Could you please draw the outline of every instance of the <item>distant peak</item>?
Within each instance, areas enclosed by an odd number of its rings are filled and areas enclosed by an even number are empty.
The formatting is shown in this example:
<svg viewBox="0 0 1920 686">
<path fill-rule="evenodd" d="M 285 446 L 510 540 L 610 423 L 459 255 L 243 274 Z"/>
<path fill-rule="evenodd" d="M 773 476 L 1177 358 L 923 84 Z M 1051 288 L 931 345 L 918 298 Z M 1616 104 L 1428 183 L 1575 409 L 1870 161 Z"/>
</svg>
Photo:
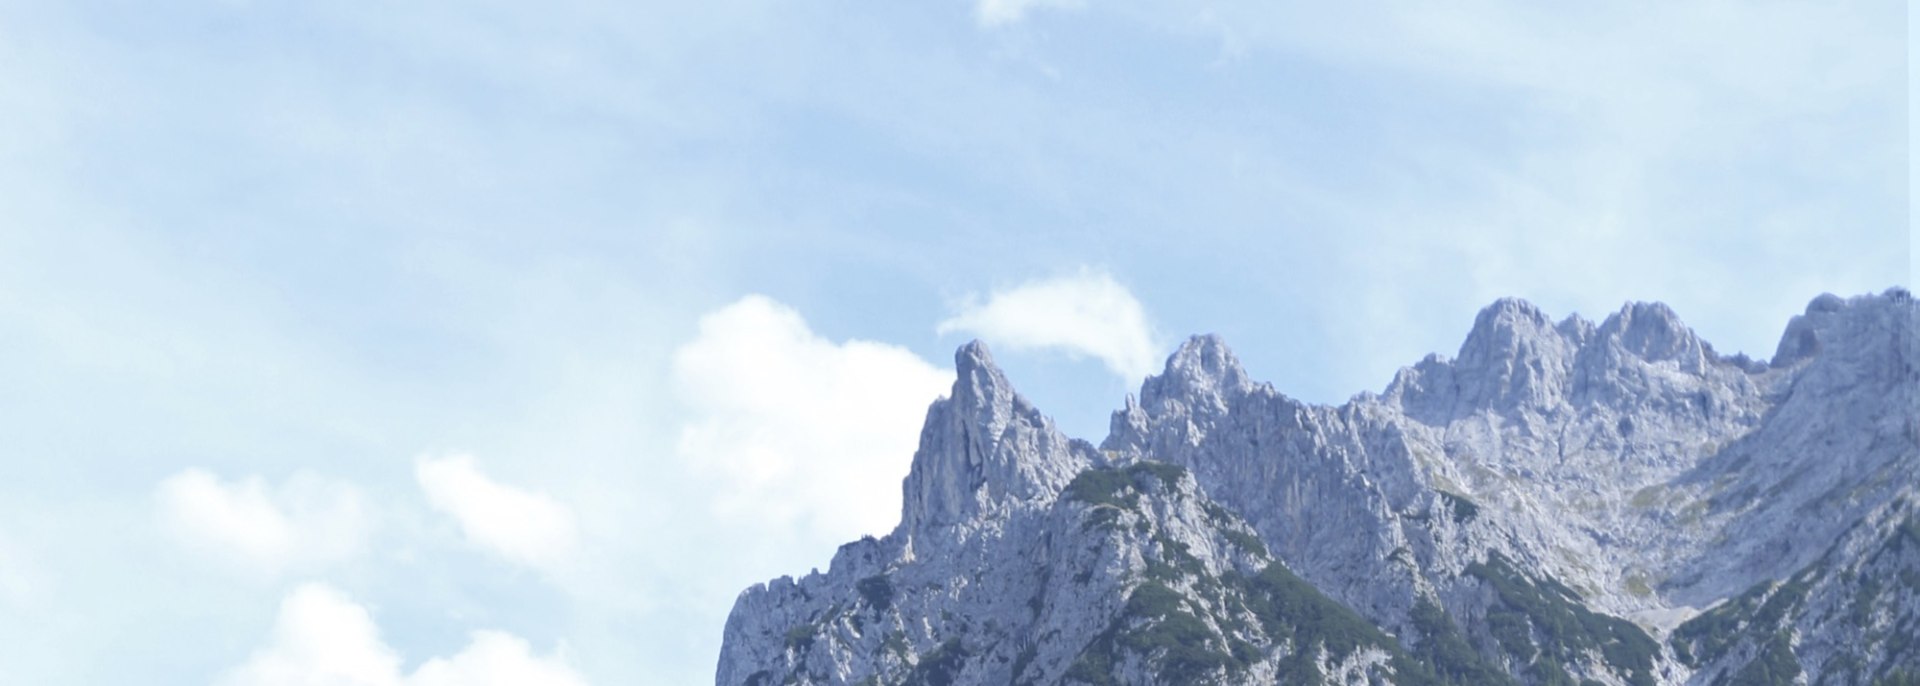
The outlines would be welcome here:
<svg viewBox="0 0 1920 686">
<path fill-rule="evenodd" d="M 1476 319 L 1476 324 L 1485 323 L 1496 323 L 1504 321 L 1524 321 L 1541 325 L 1550 323 L 1549 318 L 1539 307 L 1527 300 L 1516 297 L 1502 297 L 1482 309 Z"/>
<path fill-rule="evenodd" d="M 1668 306 L 1663 302 L 1656 301 L 1652 302 L 1633 301 L 1625 304 L 1620 311 L 1620 315 L 1641 319 L 1653 319 L 1676 322 L 1680 320 L 1678 315 Z"/>
<path fill-rule="evenodd" d="M 1673 361 L 1679 364 L 1681 369 L 1694 373 L 1704 373 L 1709 355 L 1709 349 L 1668 305 L 1660 302 L 1630 302 L 1605 320 L 1600 328 L 1601 334 L 1616 339 L 1622 349 L 1649 361 Z"/>
<path fill-rule="evenodd" d="M 1221 407 L 1228 396 L 1246 393 L 1253 387 L 1240 362 L 1218 334 L 1192 336 L 1169 356 L 1162 374 L 1148 379 L 1142 388 L 1141 403 L 1151 407 L 1170 399 L 1181 398 L 1191 400 L 1204 399 Z"/>
<path fill-rule="evenodd" d="M 985 344 L 975 340 L 960 347 L 955 354 L 956 378 L 949 397 L 936 400 L 929 410 L 904 488 L 902 527 L 913 533 L 1003 512 L 1014 503 L 1045 500 L 1089 463 L 1093 452 L 1090 446 L 1075 447 L 1026 399 L 1018 394 L 994 362 Z"/>
<path fill-rule="evenodd" d="M 1815 297 L 1808 304 L 1805 309 L 1805 314 L 1811 314 L 1827 312 L 1836 312 L 1845 308 L 1847 302 L 1839 296 L 1829 292 Z"/>
<path fill-rule="evenodd" d="M 1191 336 L 1168 358 L 1165 370 L 1169 372 L 1187 372 L 1217 377 L 1224 374 L 1243 373 L 1239 362 L 1220 336 L 1215 333 Z"/>
<path fill-rule="evenodd" d="M 1912 332 L 1920 313 L 1909 290 L 1896 286 L 1876 295 L 1864 295 L 1846 298 L 1825 292 L 1810 301 L 1802 314 L 1791 318 L 1781 338 L 1771 362 L 1772 366 L 1787 366 L 1812 357 L 1820 353 L 1832 337 L 1847 335 L 1837 330 L 1847 330 L 1878 327 L 1895 332 L 1894 337 L 1912 340 Z"/>
<path fill-rule="evenodd" d="M 1628 302 L 1617 312 L 1609 316 L 1602 324 L 1603 330 L 1615 332 L 1639 331 L 1646 332 L 1669 332 L 1688 331 L 1687 327 L 1673 310 L 1662 302 Z"/>
<path fill-rule="evenodd" d="M 976 339 L 960 347 L 955 354 L 956 380 L 951 397 L 968 407 L 980 407 L 1011 403 L 1013 394 L 1011 385 L 994 361 L 985 343 Z"/>
<path fill-rule="evenodd" d="M 1474 347 L 1476 342 L 1483 344 L 1510 340 L 1517 336 L 1534 336 L 1554 331 L 1554 323 L 1543 311 L 1531 302 L 1519 298 L 1503 297 L 1480 310 L 1476 317 L 1474 325 L 1463 348 L 1463 352 Z"/>
<path fill-rule="evenodd" d="M 1478 312 L 1472 330 L 1463 344 L 1459 358 L 1471 365 L 1495 359 L 1510 359 L 1530 345 L 1525 342 L 1555 335 L 1557 331 L 1551 319 L 1539 308 L 1526 300 L 1510 297 L 1502 297 Z"/>
<path fill-rule="evenodd" d="M 969 369 L 985 368 L 997 369 L 987 345 L 979 339 L 974 339 L 958 348 L 955 353 L 955 360 L 956 368 L 965 374 Z"/>
<path fill-rule="evenodd" d="M 1515 298 L 1515 296 L 1505 296 L 1505 298 L 1499 298 L 1485 307 L 1480 307 L 1480 320 L 1489 317 L 1500 317 L 1500 315 L 1520 315 L 1529 319 L 1539 319 L 1544 322 L 1548 317 L 1544 311 L 1540 311 L 1540 306 L 1536 306 L 1524 298 Z"/>
</svg>

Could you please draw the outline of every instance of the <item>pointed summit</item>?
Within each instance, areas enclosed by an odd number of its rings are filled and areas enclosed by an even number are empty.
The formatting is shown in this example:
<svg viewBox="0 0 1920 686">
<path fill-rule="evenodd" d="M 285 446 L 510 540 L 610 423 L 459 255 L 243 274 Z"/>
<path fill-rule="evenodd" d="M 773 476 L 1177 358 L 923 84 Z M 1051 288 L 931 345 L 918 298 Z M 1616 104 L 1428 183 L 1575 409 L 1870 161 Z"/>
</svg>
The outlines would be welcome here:
<svg viewBox="0 0 1920 686">
<path fill-rule="evenodd" d="M 1462 365 L 1482 369 L 1490 363 L 1500 363 L 1518 356 L 1523 357 L 1533 350 L 1542 340 L 1557 336 L 1558 332 L 1551 319 L 1532 303 L 1522 299 L 1509 297 L 1497 300 L 1479 312 L 1472 329 L 1460 350 L 1458 358 Z"/>
<path fill-rule="evenodd" d="M 1510 408 L 1519 405 L 1538 407 L 1551 403 L 1563 390 L 1576 345 L 1568 336 L 1580 333 L 1576 324 L 1563 331 L 1533 303 L 1517 298 L 1501 298 L 1480 311 L 1453 367 L 1454 383 L 1459 387 L 1459 402 L 1468 407 Z"/>
<path fill-rule="evenodd" d="M 984 344 L 976 339 L 957 349 L 955 356 L 956 379 L 948 397 L 937 400 L 929 409 L 909 476 L 904 482 L 902 528 L 912 534 L 996 516 L 1022 504 L 1050 501 L 1069 480 L 1092 462 L 1091 446 L 1070 441 L 1056 429 L 1053 422 L 1014 390 Z"/>
<path fill-rule="evenodd" d="M 1163 372 L 1146 380 L 1141 389 L 1140 403 L 1149 408 L 1157 408 L 1168 402 L 1179 402 L 1189 406 L 1207 406 L 1224 409 L 1228 399 L 1247 393 L 1254 387 L 1237 358 L 1217 334 L 1192 336 L 1169 356 Z"/>
<path fill-rule="evenodd" d="M 1244 381 L 1246 376 L 1237 358 L 1217 333 L 1192 336 L 1169 357 L 1165 367 L 1168 372 L 1177 372 L 1187 376 L 1231 381 L 1236 380 Z"/>
<path fill-rule="evenodd" d="M 1700 340 L 1690 328 L 1684 324 L 1673 310 L 1663 303 L 1631 302 L 1605 320 L 1599 330 L 1599 336 L 1617 341 L 1621 349 L 1650 362 L 1675 361 L 1681 370 L 1698 375 L 1703 373 L 1711 356 L 1710 347 Z"/>
<path fill-rule="evenodd" d="M 986 345 L 977 338 L 960 347 L 955 354 L 956 379 L 949 396 L 959 407 L 969 409 L 980 415 L 986 425 L 999 426 L 1007 422 L 1016 404 L 1027 406 L 1026 401 L 1015 392 L 1003 373 L 998 367 Z"/>
</svg>

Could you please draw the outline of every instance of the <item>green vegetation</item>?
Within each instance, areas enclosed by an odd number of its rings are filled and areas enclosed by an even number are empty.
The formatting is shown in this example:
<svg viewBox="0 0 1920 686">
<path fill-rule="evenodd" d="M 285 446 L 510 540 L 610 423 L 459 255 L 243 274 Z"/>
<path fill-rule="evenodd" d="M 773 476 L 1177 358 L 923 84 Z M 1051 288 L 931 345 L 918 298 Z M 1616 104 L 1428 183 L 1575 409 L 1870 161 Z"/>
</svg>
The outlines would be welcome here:
<svg viewBox="0 0 1920 686">
<path fill-rule="evenodd" d="M 1760 653 L 1729 680 L 1722 682 L 1733 686 L 1790 686 L 1796 683 L 1802 671 L 1792 651 L 1790 636 L 1783 630 L 1776 633 L 1762 645 Z"/>
<path fill-rule="evenodd" d="M 1920 663 L 1920 622 L 1911 617 L 1906 617 L 1901 623 L 1885 633 L 1878 652 L 1881 660 L 1880 678 L 1886 680 L 1901 679 L 1909 683 L 1920 684 L 1920 672 L 1908 671 Z M 1900 665 L 1899 669 L 1892 668 Z"/>
<path fill-rule="evenodd" d="M 1690 666 L 1698 667 L 1718 659 L 1742 636 L 1741 631 L 1772 587 L 1771 582 L 1762 582 L 1750 588 L 1734 598 L 1695 617 L 1677 627 L 1673 633 L 1671 642 L 1679 659 Z"/>
<path fill-rule="evenodd" d="M 1104 686 L 1112 683 L 1112 666 L 1123 649 L 1157 659 L 1159 676 L 1168 684 L 1191 684 L 1206 683 L 1223 668 L 1243 668 L 1246 664 L 1236 659 L 1230 648 L 1190 607 L 1189 600 L 1159 581 L 1149 581 L 1134 588 L 1122 612 L 1079 654 L 1065 676 L 1071 679 Z"/>
<path fill-rule="evenodd" d="M 1126 467 L 1126 471 L 1137 480 L 1140 475 L 1146 474 L 1152 476 L 1163 484 L 1171 486 L 1187 476 L 1188 472 L 1184 467 L 1162 462 L 1149 460 L 1137 462 Z"/>
<path fill-rule="evenodd" d="M 1442 683 L 1463 685 L 1513 684 L 1511 677 L 1486 661 L 1469 643 L 1450 614 L 1432 600 L 1423 597 L 1418 600 L 1412 609 L 1411 618 L 1421 638 L 1413 647 L 1415 656 L 1428 665 Z"/>
<path fill-rule="evenodd" d="M 1479 511 L 1479 507 L 1466 497 L 1443 491 L 1437 491 L 1442 500 L 1448 505 L 1452 519 L 1456 524 L 1464 524 L 1475 518 Z"/>
<path fill-rule="evenodd" d="M 1342 659 L 1364 644 L 1391 645 L 1391 640 L 1356 613 L 1328 597 L 1277 562 L 1268 566 L 1257 575 L 1244 581 L 1249 594 L 1248 605 L 1268 635 L 1276 638 L 1290 636 L 1298 647 L 1320 643 L 1334 659 Z"/>
<path fill-rule="evenodd" d="M 1146 660 L 1157 682 L 1174 685 L 1228 681 L 1284 646 L 1287 653 L 1276 666 L 1279 683 L 1321 684 L 1323 656 L 1337 663 L 1370 646 L 1386 651 L 1393 681 L 1404 686 L 1511 685 L 1514 680 L 1474 650 L 1451 617 L 1438 605 L 1426 600 L 1415 610 L 1421 640 L 1413 653 L 1358 614 L 1275 562 L 1253 574 L 1233 572 L 1213 577 L 1186 546 L 1160 532 L 1152 532 L 1158 555 L 1146 560 L 1145 580 L 1132 589 L 1121 612 L 1080 651 L 1063 676 L 1069 681 L 1101 686 L 1113 683 L 1115 666 L 1129 655 Z M 1087 502 L 1126 502 L 1128 487 L 1138 487 L 1143 467 L 1125 479 L 1115 478 L 1129 470 L 1091 470 L 1078 478 L 1074 498 Z M 1227 511 L 1214 506 L 1206 510 L 1228 542 L 1264 556 L 1266 547 Z M 1151 474 L 1157 479 L 1179 478 L 1178 467 Z M 1472 518 L 1471 503 L 1455 508 L 1460 519 Z"/>
<path fill-rule="evenodd" d="M 1123 613 L 1128 616 L 1156 619 L 1137 630 L 1124 633 L 1116 637 L 1120 645 L 1144 654 L 1161 654 L 1161 676 L 1170 678 L 1169 683 L 1199 683 L 1202 676 L 1211 674 L 1234 663 L 1232 658 L 1214 632 L 1200 617 L 1190 611 L 1184 598 L 1169 588 L 1156 582 L 1148 582 L 1135 588 Z"/>
<path fill-rule="evenodd" d="M 1847 621 L 1856 626 L 1866 626 L 1874 614 L 1874 603 L 1880 599 L 1880 592 L 1884 592 L 1885 586 L 1876 575 L 1861 575 L 1855 578 L 1855 588 L 1853 588 L 1853 603 L 1847 604 Z"/>
<path fill-rule="evenodd" d="M 884 575 L 876 575 L 859 580 L 855 585 L 860 596 L 875 610 L 883 612 L 889 608 L 894 595 L 893 587 Z"/>
<path fill-rule="evenodd" d="M 1020 683 L 1020 679 L 1030 664 L 1038 656 L 1036 647 L 1029 645 L 1018 654 L 1012 665 L 1009 679 L 1015 683 Z"/>
<path fill-rule="evenodd" d="M 958 639 L 954 638 L 947 641 L 920 659 L 904 682 L 904 686 L 950 686 L 965 667 L 965 660 L 971 656 Z"/>
<path fill-rule="evenodd" d="M 1886 545 L 1888 551 L 1896 554 L 1903 551 L 1908 546 L 1920 547 L 1920 519 L 1910 516 L 1897 527 L 1895 532 Z"/>
<path fill-rule="evenodd" d="M 804 652 L 810 648 L 815 638 L 817 629 L 812 624 L 804 624 L 790 628 L 785 636 L 785 643 L 788 650 L 799 652 Z"/>
<path fill-rule="evenodd" d="M 910 654 L 910 649 L 903 631 L 892 631 L 883 639 L 882 650 L 892 655 L 901 662 L 906 662 Z"/>
<path fill-rule="evenodd" d="M 1124 512 L 1120 507 L 1109 505 L 1096 505 L 1089 512 L 1080 527 L 1082 531 L 1103 530 L 1108 530 L 1116 528 Z"/>
<path fill-rule="evenodd" d="M 1203 510 L 1207 515 L 1210 520 L 1217 524 L 1226 525 L 1235 520 L 1235 518 L 1231 512 L 1222 506 L 1212 501 L 1203 503 Z"/>
<path fill-rule="evenodd" d="M 1076 476 L 1068 485 L 1064 492 L 1065 497 L 1092 505 L 1107 505 L 1124 509 L 1134 509 L 1137 505 L 1137 494 L 1127 492 L 1141 486 L 1143 478 L 1150 477 L 1170 486 L 1186 476 L 1186 470 L 1182 467 L 1154 461 L 1142 461 L 1123 467 L 1111 467 L 1087 469 Z"/>
<path fill-rule="evenodd" d="M 1228 542 L 1242 549 L 1264 558 L 1270 556 L 1267 548 L 1261 540 L 1256 536 L 1238 528 L 1231 528 L 1222 526 L 1220 530 L 1221 534 Z"/>
<path fill-rule="evenodd" d="M 1113 627 L 1110 625 L 1108 630 L 1095 638 L 1077 657 L 1064 676 L 1068 680 L 1101 686 L 1110 686 L 1115 683 L 1112 674 L 1112 663 L 1113 659 L 1112 640 Z"/>
<path fill-rule="evenodd" d="M 1626 589 L 1628 593 L 1636 597 L 1645 598 L 1652 596 L 1655 592 L 1644 575 L 1635 574 L 1628 577 L 1625 582 Z"/>
<path fill-rule="evenodd" d="M 1488 627 L 1502 649 L 1522 664 L 1530 665 L 1528 672 L 1540 681 L 1574 683 L 1562 665 L 1580 660 L 1587 651 L 1598 651 L 1609 666 L 1626 671 L 1626 680 L 1634 686 L 1650 686 L 1654 683 L 1653 660 L 1659 649 L 1657 643 L 1638 627 L 1625 620 L 1593 612 L 1586 607 L 1572 590 L 1553 580 L 1532 578 L 1520 572 L 1503 556 L 1496 552 L 1485 562 L 1470 565 L 1465 572 L 1487 583 L 1497 593 L 1496 603 L 1488 608 Z M 1534 640 L 1536 633 L 1542 641 L 1537 645 Z"/>
<path fill-rule="evenodd" d="M 1064 492 L 1065 497 L 1094 505 L 1106 505 L 1124 509 L 1133 509 L 1137 503 L 1137 496 L 1129 494 L 1123 495 L 1132 485 L 1132 479 L 1124 471 L 1108 468 L 1099 468 L 1084 470 L 1070 482 Z"/>
<path fill-rule="evenodd" d="M 1198 558 L 1192 555 L 1188 546 L 1167 536 L 1164 532 L 1156 532 L 1152 540 L 1159 546 L 1163 560 L 1171 563 L 1173 567 L 1185 573 L 1197 575 L 1203 573 L 1205 567 Z"/>
<path fill-rule="evenodd" d="M 1873 682 L 1873 686 L 1920 686 L 1920 672 L 1913 672 L 1903 669 L 1899 669 L 1877 679 Z"/>
<path fill-rule="evenodd" d="M 1804 603 L 1814 577 L 1810 571 L 1802 571 L 1784 584 L 1763 581 L 1723 604 L 1677 627 L 1670 642 L 1678 658 L 1689 666 L 1700 667 L 1718 660 L 1743 641 L 1760 649 L 1754 659 L 1733 676 L 1730 683 L 1741 684 L 1791 683 L 1801 673 L 1787 634 L 1791 613 Z M 1857 597 L 1853 613 L 1862 613 Z"/>
</svg>

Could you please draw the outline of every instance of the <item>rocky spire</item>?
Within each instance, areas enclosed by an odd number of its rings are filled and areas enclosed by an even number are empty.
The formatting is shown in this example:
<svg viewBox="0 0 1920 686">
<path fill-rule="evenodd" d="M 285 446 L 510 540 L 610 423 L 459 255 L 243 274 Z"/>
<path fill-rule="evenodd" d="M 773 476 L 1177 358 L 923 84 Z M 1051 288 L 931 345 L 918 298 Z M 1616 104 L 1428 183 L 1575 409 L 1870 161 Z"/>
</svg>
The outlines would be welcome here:
<svg viewBox="0 0 1920 686">
<path fill-rule="evenodd" d="M 1086 443 L 1069 441 L 1027 399 L 1015 392 L 983 343 L 975 341 L 962 346 L 955 354 L 956 380 L 948 397 L 936 401 L 929 409 L 909 476 L 904 483 L 902 529 L 911 534 L 1002 515 L 1012 507 L 1049 502 L 1072 477 L 1091 464 L 1094 452 Z"/>
<path fill-rule="evenodd" d="M 1541 310 L 1527 301 L 1515 298 L 1502 298 L 1481 311 L 1454 364 L 1454 377 L 1458 380 L 1461 404 L 1471 407 L 1505 408 L 1522 404 L 1537 406 L 1548 404 L 1563 391 L 1575 347 Z"/>
<path fill-rule="evenodd" d="M 1713 357 L 1710 347 L 1703 342 L 1679 318 L 1675 312 L 1663 303 L 1634 302 L 1626 305 L 1618 312 L 1608 317 L 1597 332 L 1600 337 L 1614 342 L 1623 351 L 1653 363 L 1673 362 L 1683 371 L 1697 375 L 1702 374 Z"/>
<path fill-rule="evenodd" d="M 1209 334 L 1190 337 L 1168 358 L 1163 373 L 1144 381 L 1139 402 L 1151 410 L 1157 410 L 1168 402 L 1180 402 L 1192 407 L 1225 410 L 1230 399 L 1248 393 L 1253 387 L 1239 361 L 1218 335 Z"/>
</svg>

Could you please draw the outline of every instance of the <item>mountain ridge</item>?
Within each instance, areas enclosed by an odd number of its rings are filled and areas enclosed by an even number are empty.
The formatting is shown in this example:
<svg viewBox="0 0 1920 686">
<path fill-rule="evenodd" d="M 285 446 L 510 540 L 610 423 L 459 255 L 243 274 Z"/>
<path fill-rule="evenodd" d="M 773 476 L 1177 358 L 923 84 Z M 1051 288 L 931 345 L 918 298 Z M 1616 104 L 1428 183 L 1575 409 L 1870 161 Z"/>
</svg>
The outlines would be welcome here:
<svg viewBox="0 0 1920 686">
<path fill-rule="evenodd" d="M 828 572 L 748 588 L 729 617 L 716 683 L 940 683 L 1163 683 L 1174 675 L 1204 683 L 1271 683 L 1284 663 L 1296 682 L 1338 675 L 1397 683 L 1452 683 L 1447 678 L 1495 674 L 1522 683 L 1716 683 L 1744 675 L 1788 679 L 1832 673 L 1894 679 L 1918 657 L 1875 647 L 1908 644 L 1920 598 L 1898 586 L 1864 629 L 1830 628 L 1837 594 L 1866 593 L 1856 571 L 1808 576 L 1803 604 L 1765 615 L 1773 631 L 1708 657 L 1679 636 L 1759 587 L 1792 583 L 1809 569 L 1856 569 L 1822 540 L 1897 535 L 1902 525 L 1889 513 L 1913 501 L 1920 466 L 1914 301 L 1905 290 L 1847 299 L 1823 294 L 1789 322 L 1771 361 L 1720 355 L 1660 303 L 1630 303 L 1597 324 L 1572 315 L 1557 323 L 1523 299 L 1500 299 L 1480 312 L 1455 359 L 1432 355 L 1398 373 L 1382 393 L 1362 393 L 1338 407 L 1299 402 L 1251 379 L 1218 335 L 1190 337 L 1114 414 L 1100 447 L 1066 436 L 1012 387 L 977 340 L 957 351 L 954 390 L 931 406 L 903 493 L 902 523 L 889 536 L 842 546 Z M 1098 527 L 1066 496 L 1089 475 L 1158 463 L 1186 476 L 1164 479 L 1206 518 L 1117 509 Z M 1257 617 L 1251 580 L 1284 574 L 1391 640 L 1336 639 Z M 1141 587 L 1154 590 L 1162 615 L 1129 615 Z M 1071 539 L 1112 558 L 1061 557 L 1054 540 Z M 1146 640 L 1169 621 L 1185 640 L 1162 645 Z M 1154 503 L 1145 481 L 1125 481 L 1119 490 Z M 774 641 L 778 626 L 826 639 Z M 1082 580 L 1080 589 L 1057 587 L 1054 568 Z M 1086 533 L 1116 522 L 1133 529 L 1099 538 Z M 1028 598 L 1026 612 L 994 593 Z M 873 638 L 870 620 L 897 631 Z M 1000 671 L 1021 658 L 1030 672 Z"/>
</svg>

